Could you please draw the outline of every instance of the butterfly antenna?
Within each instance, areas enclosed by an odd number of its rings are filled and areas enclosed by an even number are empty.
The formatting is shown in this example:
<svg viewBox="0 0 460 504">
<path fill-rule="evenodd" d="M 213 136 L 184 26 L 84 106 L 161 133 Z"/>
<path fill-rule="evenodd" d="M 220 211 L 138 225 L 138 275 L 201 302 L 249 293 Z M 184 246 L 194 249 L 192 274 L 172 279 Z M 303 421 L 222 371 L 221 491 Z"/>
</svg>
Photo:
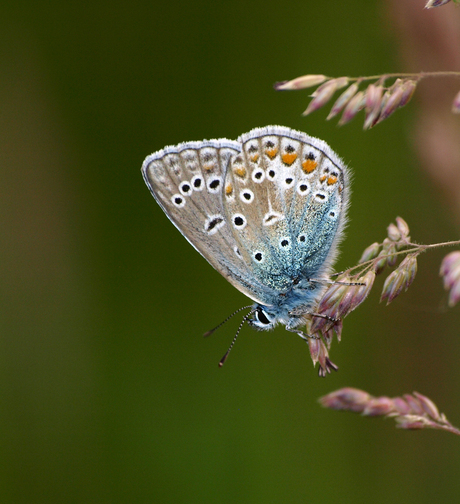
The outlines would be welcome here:
<svg viewBox="0 0 460 504">
<path fill-rule="evenodd" d="M 240 308 L 227 317 L 227 318 L 215 327 L 212 329 L 206 332 L 203 336 L 206 337 L 210 336 L 212 334 L 219 328 L 229 320 L 235 315 L 241 311 L 250 308 L 252 308 L 252 305 L 248 305 L 250 306 L 245 306 L 241 308 Z"/>
<path fill-rule="evenodd" d="M 250 312 L 244 316 L 233 339 L 230 346 L 225 354 L 219 363 L 219 367 L 222 367 L 226 360 L 235 343 L 238 336 L 244 324 L 247 320 L 256 310 L 251 310 L 251 312 Z"/>
</svg>

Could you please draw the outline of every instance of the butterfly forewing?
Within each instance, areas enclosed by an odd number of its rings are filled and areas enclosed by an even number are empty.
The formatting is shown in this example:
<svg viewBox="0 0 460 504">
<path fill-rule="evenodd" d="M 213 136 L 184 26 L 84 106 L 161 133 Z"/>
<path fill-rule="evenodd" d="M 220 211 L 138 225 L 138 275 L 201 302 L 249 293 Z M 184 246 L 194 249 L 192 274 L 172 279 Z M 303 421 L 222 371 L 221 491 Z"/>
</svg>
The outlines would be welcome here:
<svg viewBox="0 0 460 504">
<path fill-rule="evenodd" d="M 199 142 L 191 142 L 165 148 L 147 157 L 142 166 L 143 177 L 153 196 L 169 218 L 190 243 L 207 259 L 209 263 L 243 293 L 254 300 L 261 302 L 255 293 L 263 288 L 251 272 L 238 249 L 237 243 L 225 218 L 222 204 L 223 192 L 223 182 L 226 168 L 232 158 L 240 153 L 241 147 L 239 143 L 224 139 Z"/>
</svg>

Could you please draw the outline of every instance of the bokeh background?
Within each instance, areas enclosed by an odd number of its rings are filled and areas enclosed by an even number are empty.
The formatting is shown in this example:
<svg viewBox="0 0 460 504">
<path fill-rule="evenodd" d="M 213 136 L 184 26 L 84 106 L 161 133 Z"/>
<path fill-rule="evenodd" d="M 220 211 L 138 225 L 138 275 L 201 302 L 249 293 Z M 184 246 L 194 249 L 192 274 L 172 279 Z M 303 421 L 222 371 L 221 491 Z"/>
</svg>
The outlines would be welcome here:
<svg viewBox="0 0 460 504">
<path fill-rule="evenodd" d="M 275 93 L 272 83 L 310 73 L 357 76 L 407 70 L 401 51 L 401 34 L 391 2 L 350 0 L 343 2 L 291 1 L 104 1 L 88 3 L 3 0 L 0 11 L 0 503 L 273 503 L 456 502 L 460 493 L 460 443 L 453 435 L 435 431 L 396 431 L 394 422 L 323 410 L 316 398 L 340 387 L 355 386 L 374 394 L 395 396 L 416 390 L 431 397 L 454 424 L 460 425 L 459 308 L 450 309 L 437 272 L 445 250 L 422 255 L 414 286 L 387 308 L 377 302 L 383 279 L 379 279 L 369 300 L 346 320 L 341 344 L 333 343 L 331 357 L 341 370 L 320 380 L 301 339 L 281 328 L 266 334 L 244 328 L 225 367 L 217 367 L 239 324 L 235 318 L 207 340 L 201 335 L 248 301 L 191 248 L 159 209 L 142 181 L 140 169 L 144 156 L 168 144 L 217 137 L 234 138 L 256 126 L 283 124 L 325 139 L 352 168 L 354 176 L 350 222 L 337 269 L 353 266 L 366 246 L 385 237 L 387 225 L 399 214 L 409 222 L 413 239 L 426 244 L 458 238 L 459 219 L 447 197 L 423 166 L 412 141 L 424 90 L 410 105 L 371 131 L 362 132 L 362 116 L 341 129 L 325 121 L 327 109 L 303 119 L 309 92 Z M 458 14 L 453 5 L 422 12 L 424 1 L 411 2 L 421 22 L 429 26 L 445 8 Z M 442 112 L 449 116 L 450 94 Z"/>
</svg>

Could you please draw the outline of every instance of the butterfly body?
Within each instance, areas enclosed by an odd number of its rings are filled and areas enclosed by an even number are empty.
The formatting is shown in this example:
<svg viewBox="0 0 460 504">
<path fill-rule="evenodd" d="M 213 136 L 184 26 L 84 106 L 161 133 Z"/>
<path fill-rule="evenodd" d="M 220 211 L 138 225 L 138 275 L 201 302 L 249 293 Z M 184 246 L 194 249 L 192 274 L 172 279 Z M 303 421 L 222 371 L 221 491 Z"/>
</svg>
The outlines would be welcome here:
<svg viewBox="0 0 460 504">
<path fill-rule="evenodd" d="M 348 170 L 340 159 L 325 142 L 291 129 L 279 126 L 252 129 L 235 141 L 224 139 L 185 143 L 165 148 L 147 157 L 142 168 L 143 177 L 153 196 L 172 222 L 187 239 L 229 282 L 254 301 L 253 316 L 249 321 L 256 329 L 269 329 L 281 322 L 290 331 L 303 322 L 302 314 L 310 313 L 323 291 L 343 233 L 349 196 Z"/>
</svg>

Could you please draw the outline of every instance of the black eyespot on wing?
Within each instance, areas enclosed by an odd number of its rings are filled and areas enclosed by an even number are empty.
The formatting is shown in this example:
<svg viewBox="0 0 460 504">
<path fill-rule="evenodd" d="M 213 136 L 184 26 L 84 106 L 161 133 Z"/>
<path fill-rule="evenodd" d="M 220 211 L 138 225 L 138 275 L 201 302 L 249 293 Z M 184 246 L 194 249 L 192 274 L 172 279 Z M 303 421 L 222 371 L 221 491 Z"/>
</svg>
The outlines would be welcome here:
<svg viewBox="0 0 460 504">
<path fill-rule="evenodd" d="M 215 189 L 220 185 L 220 181 L 219 179 L 215 179 L 210 182 L 209 186 L 211 189 Z"/>
<path fill-rule="evenodd" d="M 292 184 L 293 180 L 292 178 L 286 178 L 285 181 L 286 184 L 288 185 Z"/>
<path fill-rule="evenodd" d="M 307 159 L 311 160 L 315 160 L 315 154 L 314 156 L 313 152 L 309 152 L 307 156 Z"/>
<path fill-rule="evenodd" d="M 178 196 L 174 198 L 174 202 L 178 205 L 180 205 L 183 201 L 184 200 L 180 197 Z"/>
<path fill-rule="evenodd" d="M 259 180 L 260 180 L 260 177 L 261 179 L 263 173 L 261 172 L 256 172 L 254 175 L 255 178 Z"/>
<path fill-rule="evenodd" d="M 257 252 L 254 256 L 254 257 L 258 262 L 262 261 L 263 257 L 262 253 L 261 252 Z"/>
<path fill-rule="evenodd" d="M 239 227 L 243 225 L 244 223 L 244 221 L 242 217 L 241 216 L 237 216 L 234 218 L 234 222 L 235 226 Z"/>
<path fill-rule="evenodd" d="M 221 217 L 215 217 L 207 223 L 206 228 L 205 228 L 208 233 L 214 229 L 218 224 L 222 223 L 224 219 Z"/>
<path fill-rule="evenodd" d="M 280 244 L 281 244 L 282 247 L 287 247 L 289 244 L 289 240 L 285 239 L 283 239 Z"/>
<path fill-rule="evenodd" d="M 273 142 L 269 140 L 270 141 L 267 141 L 265 145 L 267 149 L 268 148 L 269 149 L 274 147 L 275 146 Z"/>
<path fill-rule="evenodd" d="M 295 149 L 292 145 L 288 144 L 285 149 L 285 150 L 287 153 L 291 153 L 295 151 Z"/>
<path fill-rule="evenodd" d="M 196 188 L 200 188 L 202 184 L 202 179 L 200 178 L 196 178 L 193 183 L 194 187 Z"/>
</svg>

